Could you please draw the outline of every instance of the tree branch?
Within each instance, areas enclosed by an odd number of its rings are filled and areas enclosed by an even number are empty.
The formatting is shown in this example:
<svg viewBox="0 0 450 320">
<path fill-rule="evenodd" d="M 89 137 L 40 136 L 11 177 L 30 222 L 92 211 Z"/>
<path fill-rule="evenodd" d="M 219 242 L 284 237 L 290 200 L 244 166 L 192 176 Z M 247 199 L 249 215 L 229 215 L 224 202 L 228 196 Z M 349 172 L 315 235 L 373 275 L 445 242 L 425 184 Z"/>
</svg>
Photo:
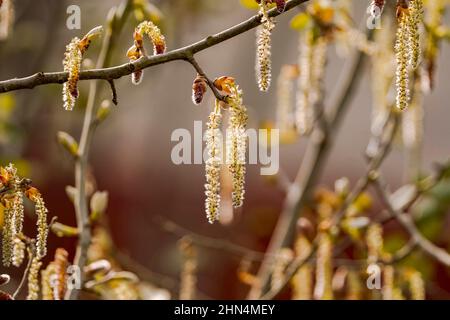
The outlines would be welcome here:
<svg viewBox="0 0 450 320">
<path fill-rule="evenodd" d="M 208 37 L 191 45 L 162 54 L 142 58 L 132 62 L 109 68 L 97 67 L 97 69 L 82 71 L 80 74 L 80 80 L 91 80 L 95 79 L 110 80 L 117 79 L 130 74 L 134 71 L 144 69 L 161 64 L 176 60 L 187 60 L 193 55 L 208 48 L 216 45 L 257 27 L 261 24 L 261 15 L 258 14 L 241 23 L 219 33 Z M 23 89 L 31 89 L 37 86 L 49 84 L 61 84 L 67 81 L 68 76 L 68 72 L 51 72 L 47 73 L 39 72 L 35 74 L 27 77 L 0 81 L 0 93 Z M 309 0 L 291 0 L 287 2 L 285 12 L 290 10 Z M 275 17 L 281 14 L 275 8 L 269 11 L 269 17 Z"/>
</svg>

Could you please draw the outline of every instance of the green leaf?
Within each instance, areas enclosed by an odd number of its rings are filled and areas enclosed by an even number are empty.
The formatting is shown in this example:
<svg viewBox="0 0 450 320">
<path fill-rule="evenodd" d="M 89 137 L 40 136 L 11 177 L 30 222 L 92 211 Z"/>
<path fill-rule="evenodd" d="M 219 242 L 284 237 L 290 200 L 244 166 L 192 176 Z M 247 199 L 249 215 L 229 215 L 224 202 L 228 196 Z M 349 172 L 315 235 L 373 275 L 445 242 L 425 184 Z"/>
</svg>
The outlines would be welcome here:
<svg viewBox="0 0 450 320">
<path fill-rule="evenodd" d="M 305 13 L 300 13 L 298 14 L 291 19 L 290 25 L 292 29 L 300 31 L 303 30 L 309 25 L 310 21 L 311 20 L 309 15 Z"/>
<path fill-rule="evenodd" d="M 254 0 L 240 0 L 241 5 L 245 8 L 252 10 L 259 9 L 259 7 L 258 3 Z"/>
</svg>

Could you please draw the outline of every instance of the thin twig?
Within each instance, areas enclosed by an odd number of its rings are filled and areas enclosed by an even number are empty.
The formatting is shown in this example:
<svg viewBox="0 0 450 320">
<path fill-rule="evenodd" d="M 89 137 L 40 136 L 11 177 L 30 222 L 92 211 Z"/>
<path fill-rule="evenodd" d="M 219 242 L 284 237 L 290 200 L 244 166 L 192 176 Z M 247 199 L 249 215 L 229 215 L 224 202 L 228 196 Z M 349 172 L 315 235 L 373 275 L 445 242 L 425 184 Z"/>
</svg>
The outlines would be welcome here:
<svg viewBox="0 0 450 320">
<path fill-rule="evenodd" d="M 91 81 L 90 86 L 89 93 L 79 146 L 79 155 L 76 161 L 75 168 L 75 186 L 77 190 L 74 203 L 75 207 L 77 226 L 79 233 L 78 243 L 74 260 L 74 263 L 81 271 L 87 263 L 87 252 L 91 241 L 92 233 L 90 225 L 89 212 L 88 203 L 85 190 L 86 178 L 86 173 L 88 162 L 89 151 L 92 140 L 95 127 L 93 118 L 97 108 L 96 103 L 97 85 L 97 81 Z M 97 63 L 98 68 L 104 67 L 108 62 L 112 50 L 115 44 L 115 37 L 117 37 L 121 30 L 131 9 L 132 4 L 132 0 L 126 0 L 120 5 L 112 16 L 112 20 L 108 21 L 109 25 L 103 42 L 102 47 Z M 79 290 L 68 289 L 64 298 L 70 300 L 77 299 L 79 294 Z M 80 281 L 83 286 L 85 281 L 85 274 L 82 272 Z"/>
<path fill-rule="evenodd" d="M 202 40 L 191 45 L 168 52 L 164 54 L 145 57 L 134 62 L 128 63 L 113 67 L 107 68 L 97 66 L 97 69 L 82 71 L 80 74 L 80 80 L 88 80 L 99 79 L 106 80 L 117 79 L 130 74 L 136 70 L 140 70 L 161 64 L 176 60 L 184 60 L 188 59 L 189 55 L 193 55 L 208 48 L 216 45 L 257 27 L 261 24 L 261 15 L 259 14 L 252 17 L 247 20 L 217 34 L 209 36 Z M 61 84 L 67 81 L 68 76 L 68 72 L 51 72 L 47 73 L 39 72 L 35 74 L 27 77 L 0 81 L 0 93 L 16 90 L 25 89 L 31 89 L 37 86 L 54 83 L 55 84 Z M 291 0 L 287 2 L 285 12 L 286 12 L 303 3 L 310 0 Z M 268 12 L 270 17 L 275 17 L 281 14 L 274 8 Z"/>
<path fill-rule="evenodd" d="M 13 295 L 13 298 L 16 299 L 17 295 L 18 295 L 25 284 L 26 281 L 28 276 L 29 270 L 30 270 L 33 258 L 33 254 L 31 249 L 29 249 L 28 260 L 27 265 L 25 269 L 20 282 L 18 286 Z"/>
<path fill-rule="evenodd" d="M 378 194 L 380 198 L 386 206 L 388 210 L 395 218 L 398 223 L 405 229 L 416 244 L 420 249 L 431 257 L 448 267 L 450 267 L 450 254 L 443 249 L 439 247 L 434 244 L 423 235 L 417 227 L 411 217 L 401 212 L 397 211 L 392 203 L 388 194 L 387 193 L 385 184 L 382 181 L 380 176 L 379 178 L 373 181 L 373 185 Z"/>
</svg>

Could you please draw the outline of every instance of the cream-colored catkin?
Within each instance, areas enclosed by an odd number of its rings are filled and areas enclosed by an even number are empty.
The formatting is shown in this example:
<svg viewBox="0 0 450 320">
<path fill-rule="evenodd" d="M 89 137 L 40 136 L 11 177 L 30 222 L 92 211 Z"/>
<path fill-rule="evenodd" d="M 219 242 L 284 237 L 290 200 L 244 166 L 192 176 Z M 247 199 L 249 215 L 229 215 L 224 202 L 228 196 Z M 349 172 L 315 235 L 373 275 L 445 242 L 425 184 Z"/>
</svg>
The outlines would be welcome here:
<svg viewBox="0 0 450 320">
<path fill-rule="evenodd" d="M 417 271 L 412 271 L 408 277 L 409 290 L 411 295 L 411 299 L 414 300 L 424 300 L 425 298 L 425 284 L 421 273 Z"/>
<path fill-rule="evenodd" d="M 233 207 L 237 208 L 242 206 L 244 201 L 245 187 L 245 179 L 246 169 L 245 165 L 246 159 L 246 153 L 247 137 L 246 128 L 248 117 L 246 108 L 243 104 L 242 96 L 242 92 L 236 84 L 231 87 L 230 112 L 229 123 L 227 128 L 226 159 L 227 166 L 232 176 L 232 183 L 233 187 L 232 198 Z"/>
<path fill-rule="evenodd" d="M 368 251 L 368 264 L 377 263 L 381 254 L 383 247 L 383 230 L 381 225 L 377 223 L 372 223 L 369 227 L 366 234 L 366 240 Z"/>
<path fill-rule="evenodd" d="M 40 286 L 39 285 L 39 272 L 42 265 L 42 263 L 39 258 L 35 256 L 32 259 L 31 265 L 29 270 L 28 279 L 28 294 L 26 298 L 28 300 L 37 300 L 39 297 Z"/>
<path fill-rule="evenodd" d="M 408 28 L 408 32 L 410 51 L 410 57 L 409 64 L 413 70 L 417 69 L 418 65 L 420 61 L 421 50 L 420 35 L 420 25 L 423 21 L 424 16 L 423 1 L 421 0 L 410 0 L 409 5 Z"/>
<path fill-rule="evenodd" d="M 409 40 L 409 25 L 408 27 L 409 16 L 408 9 L 400 10 L 400 13 L 398 19 L 397 35 L 395 47 L 395 51 L 397 64 L 396 77 L 396 84 L 397 90 L 396 103 L 397 109 L 404 110 L 408 108 L 409 98 L 410 93 L 409 90 L 409 68 L 408 70 L 410 53 Z"/>
<path fill-rule="evenodd" d="M 4 40 L 8 38 L 10 36 L 14 22 L 15 18 L 15 13 L 13 0 L 3 0 L 3 2 L 1 6 L 0 7 L 0 40 Z"/>
<path fill-rule="evenodd" d="M 24 242 L 20 239 L 16 237 L 14 240 L 13 245 L 13 251 L 12 262 L 13 266 L 17 267 L 21 266 L 25 258 L 25 254 L 26 246 Z"/>
<path fill-rule="evenodd" d="M 219 220 L 220 206 L 220 174 L 222 158 L 221 152 L 222 146 L 220 145 L 222 140 L 220 138 L 220 128 L 222 117 L 217 101 L 215 109 L 210 115 L 205 135 L 206 139 L 206 145 L 208 154 L 208 158 L 205 163 L 206 178 L 205 191 L 206 198 L 205 205 L 206 215 L 209 223 L 213 223 L 217 220 Z"/>
<path fill-rule="evenodd" d="M 333 298 L 332 280 L 333 274 L 333 261 L 332 259 L 333 247 L 331 235 L 326 232 L 322 232 L 319 236 L 317 253 L 316 266 L 316 274 L 315 279 L 316 279 L 314 291 L 314 298 L 317 300 L 332 300 Z"/>
<path fill-rule="evenodd" d="M 272 270 L 271 283 L 271 289 L 276 290 L 280 288 L 283 284 L 284 276 L 286 268 L 292 260 L 294 256 L 293 250 L 289 248 L 281 248 L 278 254 L 276 259 Z"/>
<path fill-rule="evenodd" d="M 313 270 L 311 264 L 306 263 L 297 270 L 291 281 L 292 295 L 292 300 L 309 300 L 312 298 L 313 284 Z M 299 235 L 296 240 L 294 248 L 296 257 L 298 259 L 304 260 L 309 256 L 312 248 L 310 241 L 303 235 Z"/>
<path fill-rule="evenodd" d="M 11 265 L 13 256 L 14 241 L 15 235 L 15 227 L 14 214 L 12 208 L 5 207 L 3 214 L 5 216 L 3 217 L 2 240 L 2 257 L 3 264 L 6 268 Z"/>
<path fill-rule="evenodd" d="M 79 75 L 81 68 L 82 57 L 82 53 L 79 46 L 80 39 L 76 37 L 71 40 L 71 41 L 66 47 L 65 56 L 63 62 L 64 71 L 69 73 L 68 80 L 63 85 L 63 96 L 64 108 L 69 111 L 73 110 L 77 98 L 79 94 L 78 91 L 78 85 Z"/>
<path fill-rule="evenodd" d="M 257 51 L 256 64 L 255 69 L 257 77 L 259 89 L 264 92 L 268 90 L 270 86 L 271 82 L 271 33 L 275 26 L 273 19 L 268 16 L 268 10 L 266 2 L 261 0 L 260 4 L 261 24 L 257 29 L 256 33 L 257 35 Z"/>
<path fill-rule="evenodd" d="M 46 207 L 43 199 L 39 193 L 32 199 L 35 203 L 35 210 L 37 217 L 37 222 L 36 222 L 38 233 L 36 239 L 36 254 L 39 259 L 43 258 L 47 252 L 47 244 L 48 230 L 47 215 L 48 211 Z"/>
<path fill-rule="evenodd" d="M 294 92 L 295 80 L 299 74 L 299 69 L 297 65 L 283 65 L 279 74 L 277 82 L 277 101 L 276 124 L 276 128 L 280 130 L 280 133 L 290 132 L 294 127 L 294 117 L 293 113 L 294 101 Z"/>
<path fill-rule="evenodd" d="M 19 234 L 21 233 L 23 229 L 24 217 L 24 211 L 23 198 L 24 196 L 22 191 L 21 190 L 17 190 L 14 195 L 13 204 L 13 210 L 15 218 L 15 231 L 18 235 Z"/>
<path fill-rule="evenodd" d="M 313 48 L 313 52 L 312 69 L 310 83 L 311 89 L 310 100 L 310 104 L 313 109 L 321 98 L 321 90 L 323 78 L 325 74 L 325 70 L 327 57 L 327 51 L 328 45 L 327 41 L 325 37 L 319 37 L 315 42 Z"/>
<path fill-rule="evenodd" d="M 302 135 L 306 135 L 310 133 L 313 127 L 314 115 L 314 110 L 311 104 L 311 98 L 312 90 L 310 82 L 312 78 L 313 58 L 314 51 L 313 44 L 313 30 L 307 30 L 300 33 L 299 44 L 299 61 L 300 75 L 298 83 L 298 88 L 296 98 L 296 110 L 295 115 L 297 131 Z"/>
<path fill-rule="evenodd" d="M 179 296 L 180 300 L 190 300 L 195 299 L 196 292 L 197 274 L 197 252 L 190 239 L 181 239 L 179 247 L 184 259 L 180 278 L 180 291 Z"/>
</svg>

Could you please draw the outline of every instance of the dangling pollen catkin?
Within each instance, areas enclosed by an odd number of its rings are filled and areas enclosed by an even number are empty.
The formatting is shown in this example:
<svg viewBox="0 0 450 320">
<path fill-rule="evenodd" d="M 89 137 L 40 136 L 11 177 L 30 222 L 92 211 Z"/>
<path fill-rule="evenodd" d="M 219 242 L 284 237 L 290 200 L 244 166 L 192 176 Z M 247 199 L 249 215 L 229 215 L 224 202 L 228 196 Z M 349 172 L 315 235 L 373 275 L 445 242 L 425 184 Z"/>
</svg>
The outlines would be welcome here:
<svg viewBox="0 0 450 320">
<path fill-rule="evenodd" d="M 397 63 L 396 78 L 397 93 L 396 102 L 397 109 L 403 110 L 407 109 L 409 101 L 409 73 L 408 66 L 410 53 L 408 45 L 409 41 L 408 22 L 409 11 L 407 5 L 406 7 L 398 6 L 397 10 L 398 22 L 397 37 L 395 47 L 396 59 Z"/>
<path fill-rule="evenodd" d="M 206 138 L 206 145 L 208 152 L 208 158 L 205 166 L 206 176 L 205 193 L 206 197 L 205 204 L 205 208 L 208 221 L 212 224 L 217 220 L 219 220 L 220 198 L 220 186 L 221 150 L 222 149 L 221 140 L 219 137 L 220 131 L 220 126 L 222 118 L 219 103 L 216 101 L 215 109 L 211 113 L 207 125 L 207 129 L 205 134 Z"/>
<path fill-rule="evenodd" d="M 231 93 L 229 101 L 230 107 L 230 111 L 229 124 L 227 130 L 227 150 L 226 159 L 229 170 L 232 176 L 232 182 L 233 188 L 232 199 L 233 207 L 237 208 L 242 206 L 244 201 L 245 187 L 245 176 L 246 170 L 245 166 L 246 156 L 246 147 L 247 139 L 246 128 L 248 117 L 246 108 L 243 104 L 242 97 L 242 92 L 237 84 L 234 84 L 230 87 Z"/>
<path fill-rule="evenodd" d="M 259 89 L 264 92 L 268 90 L 270 86 L 271 82 L 271 33 L 275 26 L 273 19 L 268 16 L 267 5 L 264 0 L 259 2 L 260 10 L 260 14 L 262 14 L 261 25 L 257 29 L 257 47 L 256 72 L 258 83 Z"/>
<path fill-rule="evenodd" d="M 419 63 L 421 53 L 420 32 L 420 24 L 423 20 L 424 13 L 423 8 L 423 4 L 422 0 L 410 0 L 409 6 L 410 5 L 409 9 L 410 13 L 408 19 L 409 33 L 408 31 L 410 50 L 410 57 L 409 64 L 413 70 L 417 69 Z"/>
</svg>

